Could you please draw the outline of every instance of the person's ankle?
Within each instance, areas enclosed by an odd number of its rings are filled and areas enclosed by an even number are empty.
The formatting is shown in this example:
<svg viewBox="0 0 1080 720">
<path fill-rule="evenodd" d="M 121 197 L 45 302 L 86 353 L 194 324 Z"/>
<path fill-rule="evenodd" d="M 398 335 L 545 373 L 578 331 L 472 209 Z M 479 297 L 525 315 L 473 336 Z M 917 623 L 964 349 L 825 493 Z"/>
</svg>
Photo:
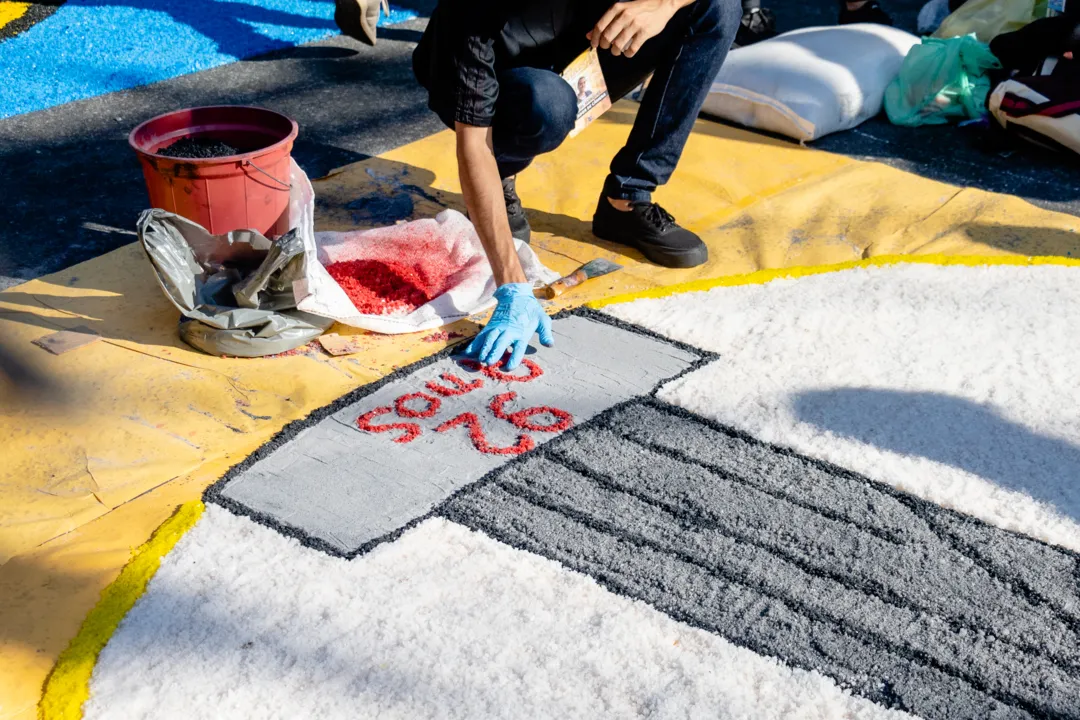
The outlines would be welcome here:
<svg viewBox="0 0 1080 720">
<path fill-rule="evenodd" d="M 847 10 L 852 11 L 856 11 L 863 7 L 869 0 L 856 0 L 853 2 L 849 1 L 845 3 Z"/>
<path fill-rule="evenodd" d="M 608 197 L 607 200 L 612 207 L 622 212 L 629 212 L 631 209 L 631 201 L 624 199 L 620 199 Z"/>
</svg>

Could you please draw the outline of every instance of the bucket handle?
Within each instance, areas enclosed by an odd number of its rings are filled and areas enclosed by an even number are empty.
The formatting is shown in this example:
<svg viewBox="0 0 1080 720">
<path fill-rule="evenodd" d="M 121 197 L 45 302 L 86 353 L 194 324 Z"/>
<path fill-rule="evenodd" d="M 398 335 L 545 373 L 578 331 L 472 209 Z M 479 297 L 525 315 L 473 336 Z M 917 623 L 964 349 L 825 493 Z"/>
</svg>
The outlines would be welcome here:
<svg viewBox="0 0 1080 720">
<path fill-rule="evenodd" d="M 249 165 L 286 189 L 291 190 L 292 188 L 291 183 L 286 183 L 280 180 L 258 166 L 250 160 L 245 160 L 243 164 Z"/>
</svg>

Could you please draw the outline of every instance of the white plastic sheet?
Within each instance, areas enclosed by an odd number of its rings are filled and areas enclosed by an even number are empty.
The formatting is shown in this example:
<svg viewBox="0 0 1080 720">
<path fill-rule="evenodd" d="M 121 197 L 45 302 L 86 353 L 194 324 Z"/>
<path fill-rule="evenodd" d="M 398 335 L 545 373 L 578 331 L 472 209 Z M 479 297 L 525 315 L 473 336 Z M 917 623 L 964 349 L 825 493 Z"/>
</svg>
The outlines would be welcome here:
<svg viewBox="0 0 1080 720">
<path fill-rule="evenodd" d="M 304 277 L 293 284 L 299 310 L 338 321 L 346 325 L 384 334 L 401 334 L 434 329 L 484 311 L 494 305 L 495 281 L 478 236 L 469 220 L 456 210 L 445 210 L 433 219 L 424 219 L 377 229 L 346 232 L 314 232 L 314 193 L 306 174 L 293 162 L 291 214 L 305 244 L 306 255 L 319 261 L 306 263 Z M 348 260 L 399 260 L 419 250 L 420 243 L 425 253 L 443 252 L 448 265 L 457 268 L 447 291 L 412 311 L 376 315 L 361 313 L 327 271 L 325 265 Z M 519 258 L 529 282 L 548 283 L 558 279 L 558 275 L 545 267 L 527 244 L 515 241 Z"/>
</svg>

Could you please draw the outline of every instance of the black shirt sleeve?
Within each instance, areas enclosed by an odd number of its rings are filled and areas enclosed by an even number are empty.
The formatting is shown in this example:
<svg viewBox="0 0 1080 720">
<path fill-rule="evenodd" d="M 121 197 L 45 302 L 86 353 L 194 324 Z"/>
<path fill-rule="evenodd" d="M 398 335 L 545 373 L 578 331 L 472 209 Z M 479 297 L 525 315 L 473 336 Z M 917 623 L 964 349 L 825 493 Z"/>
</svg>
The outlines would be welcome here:
<svg viewBox="0 0 1080 720">
<path fill-rule="evenodd" d="M 494 118 L 499 89 L 495 66 L 495 38 L 492 32 L 475 32 L 470 28 L 461 28 L 465 31 L 459 35 L 455 54 L 456 78 L 454 120 L 467 125 L 485 127 L 491 127 Z M 482 31 L 488 28 L 475 28 Z"/>
</svg>

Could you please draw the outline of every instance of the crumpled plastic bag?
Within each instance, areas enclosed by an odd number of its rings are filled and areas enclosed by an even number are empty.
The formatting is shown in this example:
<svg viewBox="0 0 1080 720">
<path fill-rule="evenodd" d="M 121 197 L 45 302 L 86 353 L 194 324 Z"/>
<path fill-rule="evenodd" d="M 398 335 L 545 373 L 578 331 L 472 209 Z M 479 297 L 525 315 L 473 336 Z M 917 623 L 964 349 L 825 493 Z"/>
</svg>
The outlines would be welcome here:
<svg viewBox="0 0 1080 720">
<path fill-rule="evenodd" d="M 256 357 L 288 351 L 306 343 L 322 334 L 334 321 L 297 310 L 292 284 L 304 275 L 307 256 L 303 239 L 295 228 L 272 242 L 258 232 L 243 229 L 215 237 L 199 224 L 158 208 L 142 212 L 137 224 L 139 239 L 150 260 L 159 283 L 166 295 L 182 314 L 179 332 L 181 339 L 197 349 L 210 354 L 246 357 Z"/>
<path fill-rule="evenodd" d="M 911 126 L 946 123 L 954 119 L 979 118 L 986 114 L 986 99 L 990 90 L 990 80 L 986 74 L 987 70 L 1000 67 L 1000 63 L 986 44 L 977 40 L 974 35 L 948 39 L 924 38 L 922 44 L 913 47 L 906 57 L 897 76 L 890 84 L 885 93 L 885 108 L 890 121 L 896 125 Z"/>
<path fill-rule="evenodd" d="M 1046 0 L 969 0 L 943 20 L 934 34 L 934 38 L 945 39 L 974 34 L 980 42 L 988 43 L 999 34 L 1016 30 L 1046 14 Z"/>
</svg>

